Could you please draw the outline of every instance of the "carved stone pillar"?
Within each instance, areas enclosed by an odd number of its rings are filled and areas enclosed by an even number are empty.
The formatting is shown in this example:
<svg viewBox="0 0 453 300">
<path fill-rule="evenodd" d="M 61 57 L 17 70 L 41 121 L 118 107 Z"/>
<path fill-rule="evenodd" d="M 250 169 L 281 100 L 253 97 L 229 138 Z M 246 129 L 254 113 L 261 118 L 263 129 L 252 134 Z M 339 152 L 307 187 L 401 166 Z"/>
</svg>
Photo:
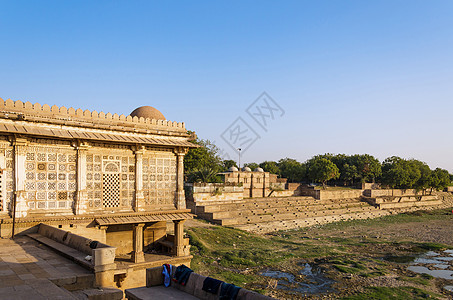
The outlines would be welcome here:
<svg viewBox="0 0 453 300">
<path fill-rule="evenodd" d="M 144 147 L 137 147 L 137 149 L 135 152 L 135 191 L 134 208 L 133 206 L 134 211 L 138 212 L 139 211 L 145 211 L 145 202 L 143 190 L 143 155 L 145 151 Z"/>
<path fill-rule="evenodd" d="M 87 161 L 86 159 L 89 146 L 81 142 L 77 148 L 77 193 L 74 208 L 74 212 L 76 215 L 85 214 L 87 211 L 88 206 L 87 184 L 86 178 L 87 170 Z"/>
<path fill-rule="evenodd" d="M 14 192 L 16 200 L 15 214 L 15 218 L 26 217 L 28 213 L 28 206 L 26 202 L 25 179 L 25 166 L 27 147 L 27 140 L 25 139 L 16 138 L 14 141 Z M 15 209 L 11 208 L 11 215 Z"/>
<path fill-rule="evenodd" d="M 144 237 L 143 232 L 145 223 L 141 223 L 139 224 L 134 224 L 133 227 L 133 245 L 132 260 L 136 263 L 144 262 L 145 260 L 143 249 Z"/>
<path fill-rule="evenodd" d="M 269 195 L 270 191 L 270 180 L 269 173 L 267 172 L 265 172 L 263 178 L 263 197 L 267 197 Z"/>
<path fill-rule="evenodd" d="M 4 171 L 6 168 L 6 148 L 9 148 L 10 144 L 9 142 L 5 141 L 0 141 L 0 167 L 1 181 L 2 187 L 0 191 L 0 196 L 1 196 L 0 200 L 2 209 L 0 209 L 0 215 L 4 214 L 2 215 L 8 214 L 8 210 L 6 198 L 7 193 L 6 192 L 6 183 L 5 185 L 6 177 L 6 172 Z"/>
<path fill-rule="evenodd" d="M 174 236 L 175 234 L 174 243 L 174 255 L 179 256 L 183 256 L 185 255 L 184 250 L 185 247 L 183 242 L 184 238 L 184 227 L 183 225 L 186 220 L 175 220 L 174 223 Z"/>
<path fill-rule="evenodd" d="M 176 149 L 175 153 L 177 157 L 177 179 L 176 200 L 176 208 L 179 209 L 185 209 L 186 207 L 185 195 L 184 190 L 184 157 L 188 150 L 187 148 L 182 148 L 184 149 Z"/>
<path fill-rule="evenodd" d="M 254 186 L 255 188 L 254 180 L 256 180 L 256 179 L 253 172 L 251 172 L 250 177 L 250 198 L 253 198 L 254 196 Z"/>
</svg>

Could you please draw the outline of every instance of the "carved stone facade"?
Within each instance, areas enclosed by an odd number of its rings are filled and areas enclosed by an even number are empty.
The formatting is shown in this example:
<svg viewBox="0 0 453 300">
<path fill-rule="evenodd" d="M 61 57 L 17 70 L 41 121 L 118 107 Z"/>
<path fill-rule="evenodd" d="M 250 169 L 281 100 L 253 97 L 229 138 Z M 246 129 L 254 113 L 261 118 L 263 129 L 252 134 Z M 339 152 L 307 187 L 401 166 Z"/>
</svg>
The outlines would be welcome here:
<svg viewBox="0 0 453 300">
<path fill-rule="evenodd" d="M 183 159 L 189 148 L 194 146 L 183 124 L 165 120 L 162 114 L 153 108 L 147 107 L 134 113 L 134 117 L 93 111 L 36 104 L 0 99 L 0 236 L 5 237 L 15 232 L 31 231 L 37 223 L 45 223 L 78 233 L 86 237 L 109 243 L 118 248 L 117 253 L 128 254 L 137 262 L 143 261 L 143 250 L 167 237 L 165 222 L 173 222 L 176 235 L 172 255 L 189 257 L 181 229 L 184 221 L 191 216 L 186 208 L 183 187 Z M 148 117 L 160 116 L 157 120 Z"/>
<path fill-rule="evenodd" d="M 160 148 L 145 146 L 139 151 L 134 151 L 135 146 L 119 145 L 110 145 L 103 143 L 93 143 L 85 142 L 81 147 L 70 141 L 62 141 L 31 137 L 18 137 L 3 135 L 0 140 L 1 196 L 0 212 L 12 215 L 13 211 L 11 205 L 14 194 L 20 196 L 21 209 L 16 211 L 16 217 L 25 217 L 29 215 L 94 214 L 106 212 L 117 212 L 148 211 L 166 209 L 184 208 L 184 202 L 178 203 L 178 161 L 178 157 L 184 157 L 179 153 L 175 153 L 173 149 L 164 147 Z"/>
<path fill-rule="evenodd" d="M 0 212 L 12 216 L 14 209 L 11 205 L 16 194 L 16 217 L 24 217 L 34 215 L 71 215 L 161 210 L 184 209 L 182 182 L 183 158 L 190 145 L 183 123 L 114 115 L 70 109 L 45 106 L 34 104 L 1 100 L 0 129 L 0 143 L 1 197 Z M 71 121 L 74 125 L 62 125 L 65 120 Z M 167 131 L 161 133 L 164 126 Z M 151 134 L 152 130 L 160 134 Z"/>
</svg>

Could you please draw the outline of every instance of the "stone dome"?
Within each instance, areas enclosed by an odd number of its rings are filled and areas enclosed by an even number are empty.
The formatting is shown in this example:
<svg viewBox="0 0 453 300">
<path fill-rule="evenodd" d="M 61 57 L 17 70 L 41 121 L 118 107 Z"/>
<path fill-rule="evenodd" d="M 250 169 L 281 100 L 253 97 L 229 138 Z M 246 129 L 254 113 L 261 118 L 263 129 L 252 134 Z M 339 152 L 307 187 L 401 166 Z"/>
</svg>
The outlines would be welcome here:
<svg viewBox="0 0 453 300">
<path fill-rule="evenodd" d="M 129 113 L 133 117 L 137 116 L 138 118 L 142 117 L 146 119 L 148 118 L 150 119 L 163 120 L 167 120 L 164 116 L 160 111 L 153 107 L 149 106 L 142 106 Z"/>
<path fill-rule="evenodd" d="M 248 167 L 243 167 L 242 170 L 243 171 L 247 172 L 251 172 L 251 169 Z"/>
<path fill-rule="evenodd" d="M 255 169 L 254 172 L 263 172 L 265 171 L 261 168 L 259 167 Z"/>
<path fill-rule="evenodd" d="M 230 172 L 237 172 L 238 170 L 239 169 L 234 166 L 231 167 L 227 170 Z"/>
</svg>

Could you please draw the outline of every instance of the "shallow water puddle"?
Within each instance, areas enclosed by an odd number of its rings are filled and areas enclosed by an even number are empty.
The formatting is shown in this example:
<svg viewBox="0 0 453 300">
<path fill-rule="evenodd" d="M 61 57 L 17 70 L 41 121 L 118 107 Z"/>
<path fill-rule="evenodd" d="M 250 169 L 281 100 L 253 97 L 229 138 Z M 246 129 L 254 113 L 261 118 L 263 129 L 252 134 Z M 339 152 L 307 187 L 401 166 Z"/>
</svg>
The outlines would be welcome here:
<svg viewBox="0 0 453 300">
<path fill-rule="evenodd" d="M 430 251 L 418 257 L 411 263 L 407 269 L 414 272 L 419 273 L 427 274 L 437 278 L 440 278 L 448 280 L 453 280 L 453 250 L 446 250 L 441 253 Z M 453 285 L 447 285 L 443 288 L 453 292 Z"/>
<path fill-rule="evenodd" d="M 447 270 L 441 270 L 435 269 L 431 270 L 426 267 L 422 266 L 410 266 L 409 265 L 408 270 L 418 273 L 422 273 L 430 275 L 434 277 L 439 278 L 450 280 L 453 280 L 453 271 Z"/>
<path fill-rule="evenodd" d="M 271 270 L 267 270 L 260 273 L 260 275 L 273 278 L 278 280 L 276 288 L 279 289 L 301 293 L 311 294 L 324 293 L 334 291 L 331 287 L 334 281 L 325 277 L 320 269 L 314 268 L 309 264 L 307 263 L 303 265 L 303 268 L 299 272 L 299 274 L 304 276 L 299 279 L 304 281 L 297 281 L 295 276 L 292 274 L 284 272 Z"/>
<path fill-rule="evenodd" d="M 444 253 L 446 253 L 450 255 L 453 255 L 453 249 L 451 250 L 445 250 Z"/>
</svg>

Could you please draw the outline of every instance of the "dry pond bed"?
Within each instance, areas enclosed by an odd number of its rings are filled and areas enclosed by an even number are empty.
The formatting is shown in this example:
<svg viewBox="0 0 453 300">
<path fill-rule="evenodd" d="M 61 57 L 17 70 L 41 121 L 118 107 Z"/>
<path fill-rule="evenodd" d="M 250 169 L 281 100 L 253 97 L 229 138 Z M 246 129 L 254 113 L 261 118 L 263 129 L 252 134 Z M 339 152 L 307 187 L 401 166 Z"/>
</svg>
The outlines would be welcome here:
<svg viewBox="0 0 453 300">
<path fill-rule="evenodd" d="M 430 211 L 420 211 L 384 217 L 370 220 L 355 220 L 262 235 L 253 234 L 235 229 L 210 225 L 200 220 L 193 220 L 186 229 L 190 237 L 194 258 L 192 262 L 192 269 L 199 273 L 224 280 L 262 293 L 280 299 L 453 299 L 453 293 L 447 290 L 453 283 L 453 279 L 436 278 L 429 274 L 417 273 L 409 270 L 411 265 L 422 267 L 432 270 L 438 268 L 438 263 L 419 264 L 427 255 L 445 257 L 440 259 L 443 270 L 453 271 L 453 261 L 448 259 L 451 253 L 443 251 L 453 249 L 453 221 L 452 208 Z"/>
</svg>

